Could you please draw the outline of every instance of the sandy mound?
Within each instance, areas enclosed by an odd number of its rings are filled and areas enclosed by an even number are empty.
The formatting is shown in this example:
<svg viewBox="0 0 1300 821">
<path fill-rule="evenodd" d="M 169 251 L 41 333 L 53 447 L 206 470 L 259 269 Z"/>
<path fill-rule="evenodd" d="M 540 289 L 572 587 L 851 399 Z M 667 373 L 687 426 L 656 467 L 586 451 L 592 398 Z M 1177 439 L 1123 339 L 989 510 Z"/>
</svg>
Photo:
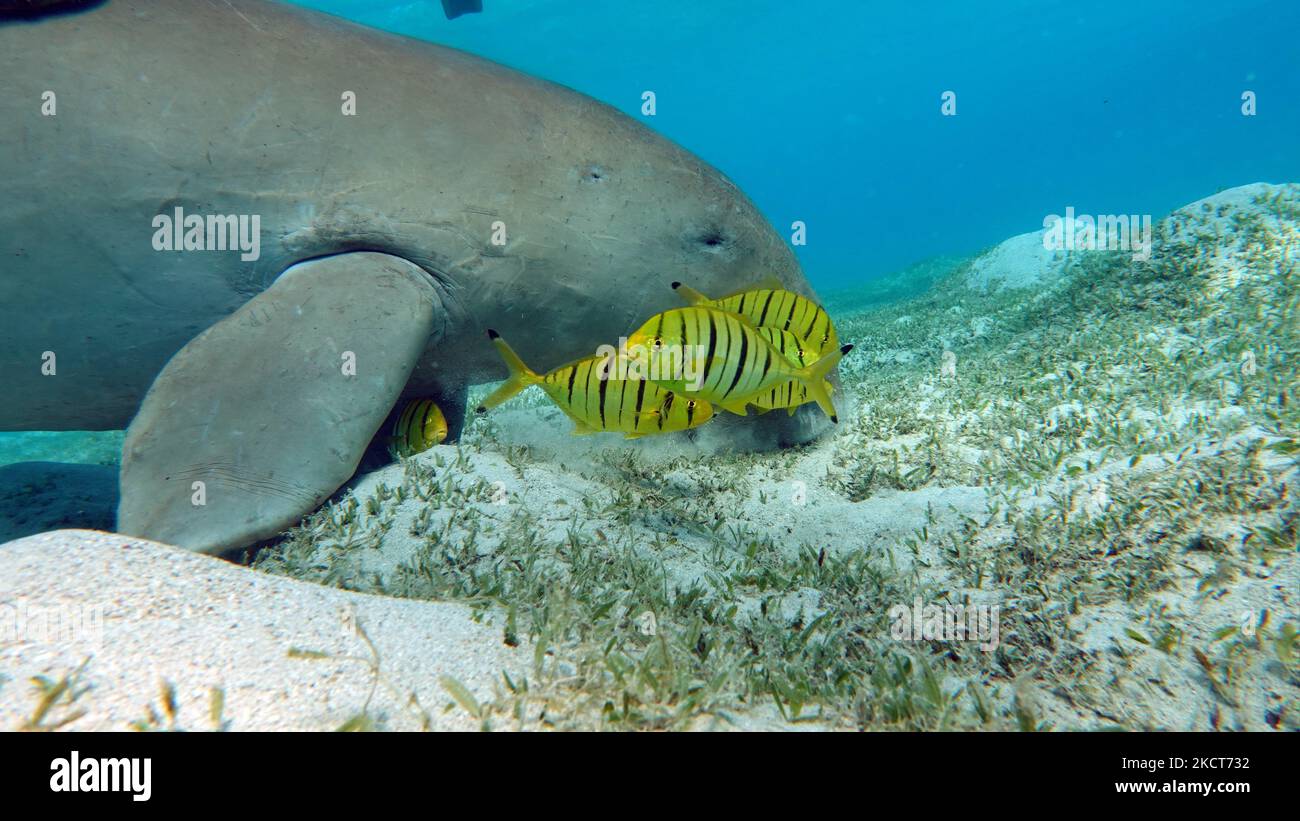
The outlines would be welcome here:
<svg viewBox="0 0 1300 821">
<path fill-rule="evenodd" d="M 71 686 L 41 718 L 46 727 L 73 718 L 66 726 L 77 730 L 125 730 L 135 722 L 171 726 L 163 688 L 175 691 L 175 726 L 190 730 L 332 730 L 349 723 L 397 729 L 475 729 L 479 723 L 463 708 L 444 711 L 458 680 L 476 698 L 490 698 L 505 672 L 526 668 L 528 656 L 503 644 L 501 629 L 474 622 L 466 606 L 373 597 L 270 576 L 155 543 L 89 531 L 58 531 L 0 545 L 0 728 L 19 729 L 37 713 L 42 694 L 30 678 L 43 675 L 53 683 L 72 673 Z M 213 715 L 214 694 L 220 706 L 219 717 Z"/>
<path fill-rule="evenodd" d="M 1049 284 L 1061 278 L 1069 255 L 1064 252 L 1047 250 L 1043 243 L 1043 230 L 1038 230 L 1015 236 L 1005 241 L 978 257 L 972 262 L 966 277 L 966 286 L 981 291 L 1005 289 L 1019 289 Z"/>
<path fill-rule="evenodd" d="M 1241 269 L 1249 244 L 1261 233 L 1285 237 L 1295 231 L 1290 222 L 1266 207 L 1267 203 L 1281 204 L 1295 199 L 1300 192 L 1300 186 L 1254 183 L 1224 190 L 1179 208 L 1162 220 L 1153 220 L 1157 237 L 1170 249 L 1192 248 L 1211 257 L 1209 262 L 1216 270 L 1211 282 L 1211 288 L 1235 287 L 1239 282 L 1233 272 Z M 1006 240 L 972 260 L 963 280 L 968 288 L 983 292 L 1045 287 L 1061 281 L 1070 264 L 1096 251 L 1051 251 L 1044 247 L 1044 229 L 1038 229 Z M 1292 259 L 1300 250 L 1300 245 L 1295 245 L 1290 252 Z"/>
</svg>

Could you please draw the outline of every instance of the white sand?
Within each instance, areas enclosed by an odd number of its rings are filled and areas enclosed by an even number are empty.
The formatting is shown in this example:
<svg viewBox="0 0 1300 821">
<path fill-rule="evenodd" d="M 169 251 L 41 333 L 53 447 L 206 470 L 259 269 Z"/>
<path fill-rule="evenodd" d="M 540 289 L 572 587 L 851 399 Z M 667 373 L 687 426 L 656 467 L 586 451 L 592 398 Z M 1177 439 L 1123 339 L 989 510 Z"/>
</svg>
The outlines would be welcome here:
<svg viewBox="0 0 1300 821">
<path fill-rule="evenodd" d="M 1068 259 L 1068 253 L 1047 250 L 1043 243 L 1042 229 L 1011 237 L 973 261 L 966 277 L 967 287 L 982 291 L 1005 289 L 1017 289 L 1040 286 L 1052 283 L 1061 277 Z"/>
<path fill-rule="evenodd" d="M 192 730 L 211 729 L 209 702 L 212 687 L 224 690 L 224 715 L 230 730 L 332 730 L 362 711 L 371 696 L 369 711 L 384 728 L 417 729 L 421 721 L 407 701 L 415 693 L 436 729 L 475 730 L 478 723 L 463 709 L 443 710 L 452 699 L 439 683 L 442 676 L 454 677 L 480 698 L 490 697 L 504 669 L 515 675 L 529 665 L 529 653 L 505 646 L 500 628 L 474 623 L 465 606 L 382 598 L 346 592 L 258 573 L 226 562 L 150 542 L 96 532 L 68 530 L 28 537 L 0 547 L 0 729 L 15 729 L 32 714 L 38 695 L 28 679 L 39 674 L 58 679 L 88 659 L 82 680 L 90 687 L 71 709 L 87 711 L 68 727 L 80 730 L 122 730 L 148 715 L 150 703 L 159 710 L 161 681 L 173 684 L 179 705 L 179 727 Z M 103 622 L 99 631 L 92 616 L 73 635 L 49 637 L 31 623 L 15 631 L 15 614 L 32 623 L 38 614 L 81 614 L 81 608 L 99 608 Z M 376 687 L 366 644 L 350 626 L 355 617 L 379 650 L 380 681 Z M 356 658 L 360 661 L 290 658 L 291 647 Z"/>
</svg>

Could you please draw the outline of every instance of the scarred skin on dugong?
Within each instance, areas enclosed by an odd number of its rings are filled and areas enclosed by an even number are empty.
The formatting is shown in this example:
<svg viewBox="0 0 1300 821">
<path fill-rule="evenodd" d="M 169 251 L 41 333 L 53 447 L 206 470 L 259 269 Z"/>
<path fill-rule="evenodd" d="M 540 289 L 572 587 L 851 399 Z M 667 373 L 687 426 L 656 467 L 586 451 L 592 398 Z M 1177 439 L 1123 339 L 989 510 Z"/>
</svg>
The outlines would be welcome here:
<svg viewBox="0 0 1300 821">
<path fill-rule="evenodd" d="M 442 396 L 457 427 L 465 385 L 504 378 L 504 368 L 482 331 L 493 326 L 543 370 L 615 341 L 654 312 L 680 305 L 668 283 L 681 279 L 706 292 L 727 292 L 771 274 L 805 295 L 812 292 L 784 241 L 744 195 L 717 170 L 627 116 L 574 91 L 451 49 L 381 32 L 300 8 L 252 1 L 111 0 L 78 13 L 0 23 L 0 311 L 1 430 L 108 429 L 126 427 L 153 388 L 128 437 L 123 476 L 124 510 L 137 476 L 153 495 L 164 492 L 164 465 L 203 466 L 216 457 L 189 458 L 184 448 L 215 448 L 213 432 L 244 436 L 232 486 L 253 494 L 239 471 L 275 471 L 278 417 L 303 414 L 336 456 L 329 477 L 278 475 L 306 490 L 286 505 L 300 515 L 335 488 L 334 476 L 354 470 L 367 441 L 401 397 Z M 298 308 L 274 287 L 285 270 L 321 257 L 336 260 L 322 269 L 335 289 L 340 316 L 357 307 L 374 313 L 375 340 L 417 353 L 376 380 L 371 408 L 334 408 L 317 420 L 295 403 L 300 353 L 271 349 L 259 335 L 259 309 Z M 155 250 L 156 216 L 184 214 L 258 216 L 260 255 L 249 261 L 237 250 Z M 741 420 L 746 446 L 804 441 L 825 427 L 814 411 Z M 247 358 L 239 412 L 221 405 L 222 389 L 165 364 L 188 344 L 190 368 Z M 271 510 L 226 539 L 219 524 L 199 549 L 214 550 L 276 532 L 295 516 Z M 397 290 L 375 288 L 376 281 L 400 283 L 426 307 L 388 323 Z M 314 325 L 301 331 L 301 355 L 348 345 Z M 131 473 L 133 439 L 153 443 L 148 468 Z M 159 421 L 176 408 L 182 385 L 196 419 Z M 203 334 L 242 309 L 240 332 Z M 295 453 L 296 471 L 312 471 L 310 454 Z M 56 376 L 41 370 L 47 351 L 57 355 Z M 357 421 L 344 435 L 332 431 L 338 419 Z M 138 535 L 177 538 L 167 529 Z M 322 390 L 311 410 L 330 402 Z"/>
</svg>

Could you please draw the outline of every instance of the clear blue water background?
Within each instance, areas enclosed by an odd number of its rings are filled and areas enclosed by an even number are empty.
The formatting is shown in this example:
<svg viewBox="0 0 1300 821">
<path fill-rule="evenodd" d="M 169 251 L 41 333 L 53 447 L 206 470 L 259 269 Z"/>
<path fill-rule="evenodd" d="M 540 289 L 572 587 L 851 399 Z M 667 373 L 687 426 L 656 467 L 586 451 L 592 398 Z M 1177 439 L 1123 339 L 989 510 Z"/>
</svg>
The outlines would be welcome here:
<svg viewBox="0 0 1300 821">
<path fill-rule="evenodd" d="M 728 173 L 783 232 L 796 219 L 808 223 L 808 246 L 796 249 L 811 280 L 822 289 L 852 284 L 931 256 L 968 253 L 1041 226 L 1043 217 L 1072 205 L 1081 214 L 1162 214 L 1222 188 L 1248 183 L 1300 181 L 1300 2 L 1293 0 L 1155 2 L 1016 0 L 929 2 L 710 0 L 484 0 L 485 12 L 447 21 L 437 0 L 308 0 L 302 4 L 381 28 L 457 47 L 578 89 L 646 122 Z M 948 89 L 957 93 L 957 117 L 940 117 L 940 95 Z M 1248 88 L 1258 95 L 1258 116 L 1241 116 L 1241 93 Z M 658 116 L 640 116 L 642 91 L 657 92 Z"/>
</svg>

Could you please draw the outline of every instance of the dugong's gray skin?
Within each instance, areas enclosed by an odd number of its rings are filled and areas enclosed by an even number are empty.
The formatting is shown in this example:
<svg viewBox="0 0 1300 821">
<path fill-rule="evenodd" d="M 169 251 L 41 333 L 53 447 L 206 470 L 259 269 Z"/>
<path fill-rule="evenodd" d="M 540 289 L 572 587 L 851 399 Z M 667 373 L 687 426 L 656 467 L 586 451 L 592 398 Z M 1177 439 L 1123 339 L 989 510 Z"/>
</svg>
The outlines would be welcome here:
<svg viewBox="0 0 1300 821">
<path fill-rule="evenodd" d="M 655 312 L 680 305 L 668 283 L 680 279 L 707 293 L 727 292 L 773 274 L 794 290 L 812 294 L 785 242 L 741 192 L 714 168 L 633 120 L 581 94 L 454 50 L 365 28 L 317 12 L 253 1 L 112 0 L 88 10 L 29 21 L 0 22 L 0 379 L 0 430 L 111 429 L 132 423 L 123 460 L 121 530 L 213 553 L 276 534 L 346 481 L 387 412 L 403 397 L 438 396 L 459 430 L 465 385 L 504 378 L 504 367 L 483 332 L 493 326 L 537 369 L 546 369 L 615 341 Z M 245 262 L 237 251 L 155 251 L 152 220 L 180 206 L 189 214 L 257 214 L 261 220 L 261 258 Z M 806 441 L 825 427 L 811 405 L 791 418 L 779 412 L 743 421 L 744 435 L 772 444 Z M 364 348 L 357 375 L 372 382 L 340 392 L 323 380 L 343 351 Z M 189 481 L 212 464 L 224 465 L 224 498 L 193 506 Z M 322 293 L 318 319 L 303 319 L 304 294 Z M 356 116 L 340 111 L 345 91 L 356 94 Z M 42 116 L 43 93 L 55 94 L 56 116 Z M 56 375 L 41 373 L 46 351 L 57 354 Z M 496 222 L 505 224 L 506 245 L 491 243 Z M 300 280 L 280 288 L 278 278 L 291 267 Z M 298 317 L 293 332 L 273 317 Z M 365 339 L 330 336 L 344 329 Z"/>
</svg>

